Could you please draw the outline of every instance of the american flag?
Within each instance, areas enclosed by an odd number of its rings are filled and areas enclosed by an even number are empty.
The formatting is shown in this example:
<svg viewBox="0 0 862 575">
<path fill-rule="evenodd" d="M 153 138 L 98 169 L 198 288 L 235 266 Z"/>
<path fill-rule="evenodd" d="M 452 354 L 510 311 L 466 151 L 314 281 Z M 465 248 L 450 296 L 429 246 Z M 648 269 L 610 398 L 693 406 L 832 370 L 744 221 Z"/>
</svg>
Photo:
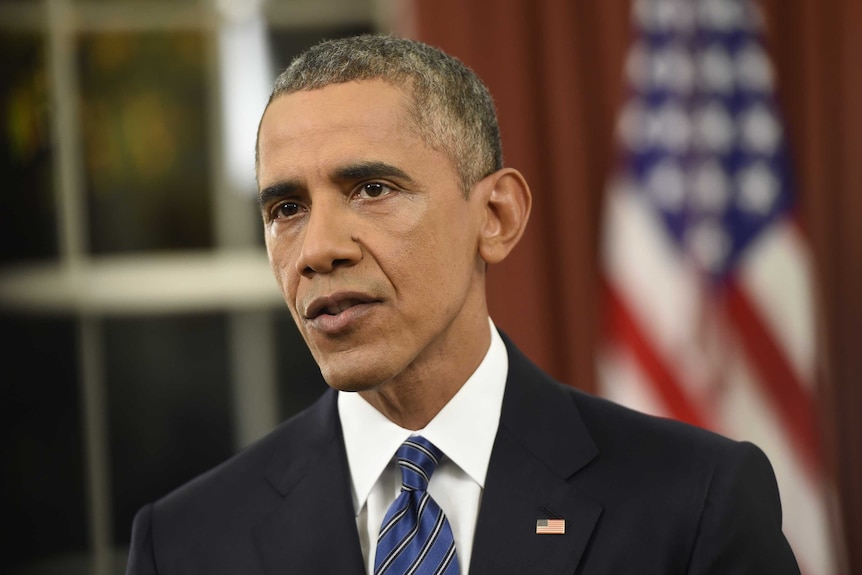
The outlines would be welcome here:
<svg viewBox="0 0 862 575">
<path fill-rule="evenodd" d="M 565 534 L 565 520 L 561 519 L 538 519 L 536 525 L 536 534 Z"/>
<path fill-rule="evenodd" d="M 819 453 L 814 404 L 816 373 L 814 313 L 810 253 L 794 217 L 793 187 L 785 132 L 775 100 L 775 74 L 763 41 L 763 18 L 756 4 L 748 0 L 635 0 L 632 5 L 633 41 L 623 70 L 629 89 L 617 125 L 620 158 L 606 198 L 601 257 L 607 333 L 599 361 L 600 390 L 605 396 L 641 410 L 690 422 L 738 439 L 752 441 L 766 451 L 776 471 L 784 510 L 784 530 L 805 574 L 829 575 L 835 572 L 826 489 Z"/>
</svg>

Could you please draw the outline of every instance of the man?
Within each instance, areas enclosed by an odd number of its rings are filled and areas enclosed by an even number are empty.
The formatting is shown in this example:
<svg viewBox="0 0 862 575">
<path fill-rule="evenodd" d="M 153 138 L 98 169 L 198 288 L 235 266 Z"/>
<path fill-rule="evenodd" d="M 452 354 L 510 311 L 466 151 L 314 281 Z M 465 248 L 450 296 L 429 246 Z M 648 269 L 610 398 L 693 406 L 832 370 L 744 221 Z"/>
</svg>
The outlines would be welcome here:
<svg viewBox="0 0 862 575">
<path fill-rule="evenodd" d="M 781 529 L 781 509 L 773 472 L 762 451 L 683 424 L 645 416 L 552 381 L 500 335 L 489 318 L 485 296 L 486 267 L 504 259 L 521 238 L 530 212 L 531 192 L 520 173 L 503 165 L 493 101 L 478 78 L 458 61 L 422 43 L 381 36 L 364 36 L 322 43 L 302 55 L 279 77 L 259 127 L 257 177 L 268 255 L 289 309 L 331 389 L 318 402 L 236 457 L 139 512 L 134 527 L 128 574 L 385 573 L 561 574 L 680 573 L 799 573 Z"/>
</svg>

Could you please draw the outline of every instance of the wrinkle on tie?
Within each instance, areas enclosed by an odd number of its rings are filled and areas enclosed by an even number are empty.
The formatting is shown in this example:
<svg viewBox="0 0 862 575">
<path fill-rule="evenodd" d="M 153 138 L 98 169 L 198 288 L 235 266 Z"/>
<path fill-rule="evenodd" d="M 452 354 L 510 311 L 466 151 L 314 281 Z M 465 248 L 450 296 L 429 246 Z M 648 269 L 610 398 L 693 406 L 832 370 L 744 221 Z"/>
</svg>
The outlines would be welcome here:
<svg viewBox="0 0 862 575">
<path fill-rule="evenodd" d="M 375 575 L 460 575 L 451 527 L 444 513 L 427 491 L 428 483 L 442 456 L 442 452 L 422 436 L 413 436 L 404 442 L 396 452 L 396 460 L 402 475 L 402 490 L 387 512 L 379 533 L 375 559 Z"/>
</svg>

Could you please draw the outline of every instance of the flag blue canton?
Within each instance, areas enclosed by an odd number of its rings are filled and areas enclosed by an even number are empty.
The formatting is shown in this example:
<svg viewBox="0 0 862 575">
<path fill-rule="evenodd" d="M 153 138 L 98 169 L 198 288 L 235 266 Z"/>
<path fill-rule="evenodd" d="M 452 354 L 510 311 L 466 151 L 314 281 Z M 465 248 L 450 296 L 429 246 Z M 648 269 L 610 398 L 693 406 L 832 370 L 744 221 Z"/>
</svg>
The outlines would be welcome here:
<svg viewBox="0 0 862 575">
<path fill-rule="evenodd" d="M 763 44 L 760 15 L 753 3 L 743 0 L 637 0 L 633 12 L 638 39 L 626 65 L 631 94 L 622 114 L 619 127 L 626 178 L 621 182 L 643 196 L 657 212 L 679 249 L 705 273 L 719 280 L 731 270 L 744 251 L 761 232 L 790 209 L 792 195 L 788 155 L 773 91 L 773 72 Z"/>
</svg>

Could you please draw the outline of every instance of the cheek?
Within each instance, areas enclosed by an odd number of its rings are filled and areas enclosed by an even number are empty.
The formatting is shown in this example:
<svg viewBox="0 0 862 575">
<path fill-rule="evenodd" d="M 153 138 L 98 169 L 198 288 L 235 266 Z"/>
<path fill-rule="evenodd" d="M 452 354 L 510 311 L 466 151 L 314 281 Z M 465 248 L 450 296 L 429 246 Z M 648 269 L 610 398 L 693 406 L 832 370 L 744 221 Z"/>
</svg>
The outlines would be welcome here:
<svg viewBox="0 0 862 575">
<path fill-rule="evenodd" d="M 471 281 L 475 265 L 476 252 L 474 243 L 467 232 L 467 223 L 458 218 L 448 217 L 439 219 L 403 241 L 398 247 L 398 256 L 403 274 L 427 300 L 449 299 L 455 294 L 460 294 L 466 291 L 465 285 Z"/>
<path fill-rule="evenodd" d="M 291 243 L 285 241 L 285 238 L 271 235 L 267 232 L 266 243 L 268 257 L 276 279 L 284 295 L 295 294 L 297 285 L 299 280 L 299 275 L 296 271 L 294 250 L 291 249 Z M 288 301 L 288 305 L 291 305 L 291 301 Z"/>
</svg>

